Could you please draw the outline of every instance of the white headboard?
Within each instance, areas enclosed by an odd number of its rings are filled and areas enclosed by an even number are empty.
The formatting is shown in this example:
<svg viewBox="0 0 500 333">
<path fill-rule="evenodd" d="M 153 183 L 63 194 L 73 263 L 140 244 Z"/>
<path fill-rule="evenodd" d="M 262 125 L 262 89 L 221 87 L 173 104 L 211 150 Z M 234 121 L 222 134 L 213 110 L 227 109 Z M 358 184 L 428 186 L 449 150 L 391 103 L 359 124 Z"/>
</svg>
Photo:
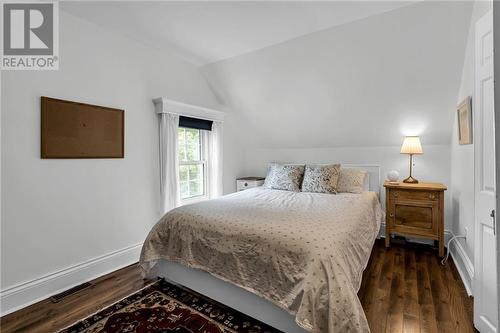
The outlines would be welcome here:
<svg viewBox="0 0 500 333">
<path fill-rule="evenodd" d="M 368 174 L 369 190 L 378 193 L 380 198 L 381 192 L 381 169 L 380 165 L 372 164 L 341 164 L 341 167 L 359 169 L 366 171 Z"/>
</svg>

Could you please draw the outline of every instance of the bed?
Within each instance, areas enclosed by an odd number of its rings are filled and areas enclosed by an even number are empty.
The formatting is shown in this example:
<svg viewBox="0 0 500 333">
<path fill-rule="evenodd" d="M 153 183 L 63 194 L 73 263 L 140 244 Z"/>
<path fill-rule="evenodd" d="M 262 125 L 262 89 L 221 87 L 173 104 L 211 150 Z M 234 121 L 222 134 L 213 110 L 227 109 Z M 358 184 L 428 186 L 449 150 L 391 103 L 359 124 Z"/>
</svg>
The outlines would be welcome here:
<svg viewBox="0 0 500 333">
<path fill-rule="evenodd" d="M 369 176 L 367 190 L 359 194 L 346 193 L 336 194 L 310 193 L 273 190 L 260 187 L 232 194 L 216 199 L 177 208 L 166 214 L 154 227 L 144 243 L 140 262 L 145 275 L 163 277 L 192 289 L 286 332 L 369 332 L 369 328 L 357 294 L 361 283 L 362 273 L 366 266 L 383 217 L 379 199 L 380 172 L 377 166 L 349 166 L 367 169 Z"/>
</svg>

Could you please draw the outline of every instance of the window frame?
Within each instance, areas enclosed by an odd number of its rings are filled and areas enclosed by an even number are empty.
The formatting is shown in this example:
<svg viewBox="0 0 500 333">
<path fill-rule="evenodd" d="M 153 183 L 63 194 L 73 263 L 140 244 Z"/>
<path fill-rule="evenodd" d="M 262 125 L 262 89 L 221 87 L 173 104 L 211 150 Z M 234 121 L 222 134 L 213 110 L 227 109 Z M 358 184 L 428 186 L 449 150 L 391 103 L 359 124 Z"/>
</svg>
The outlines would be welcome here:
<svg viewBox="0 0 500 333">
<path fill-rule="evenodd" d="M 200 145 L 200 159 L 198 160 L 188 161 L 179 159 L 178 163 L 179 171 L 178 169 L 179 177 L 179 181 L 178 185 L 180 190 L 180 166 L 187 165 L 202 165 L 202 170 L 203 174 L 202 181 L 203 194 L 191 197 L 185 198 L 180 197 L 180 192 L 179 194 L 180 204 L 183 205 L 203 201 L 209 199 L 208 188 L 208 165 L 207 146 L 206 137 L 203 132 L 203 130 L 195 129 L 195 130 L 199 131 Z M 182 128 L 187 129 L 191 129 L 187 127 L 183 127 L 179 126 L 178 129 Z M 184 145 L 187 149 L 186 141 L 185 141 Z M 179 150 L 179 142 L 177 147 Z"/>
</svg>

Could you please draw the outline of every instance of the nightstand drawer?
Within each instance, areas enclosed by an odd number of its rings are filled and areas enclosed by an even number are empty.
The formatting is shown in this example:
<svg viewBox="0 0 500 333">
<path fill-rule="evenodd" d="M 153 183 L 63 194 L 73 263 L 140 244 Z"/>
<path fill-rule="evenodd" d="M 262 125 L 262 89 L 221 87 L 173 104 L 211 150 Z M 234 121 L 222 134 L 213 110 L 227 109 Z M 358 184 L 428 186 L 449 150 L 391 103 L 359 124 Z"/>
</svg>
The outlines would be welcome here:
<svg viewBox="0 0 500 333">
<path fill-rule="evenodd" d="M 247 189 L 256 187 L 261 186 L 264 184 L 264 179 L 238 179 L 236 182 L 237 191 L 241 191 Z"/>
<path fill-rule="evenodd" d="M 390 193 L 392 198 L 398 200 L 410 200 L 427 201 L 429 200 L 434 201 L 438 201 L 439 199 L 439 192 L 437 191 L 422 191 L 400 190 L 394 190 L 394 189 L 390 191 Z"/>
</svg>

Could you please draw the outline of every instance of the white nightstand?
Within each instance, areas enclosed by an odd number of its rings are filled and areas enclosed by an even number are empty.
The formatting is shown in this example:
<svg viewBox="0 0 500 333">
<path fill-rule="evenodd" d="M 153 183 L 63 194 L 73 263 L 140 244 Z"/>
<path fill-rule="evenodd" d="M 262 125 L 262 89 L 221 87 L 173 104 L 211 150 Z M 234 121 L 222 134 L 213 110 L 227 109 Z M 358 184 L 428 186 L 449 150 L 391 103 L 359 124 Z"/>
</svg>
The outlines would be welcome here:
<svg viewBox="0 0 500 333">
<path fill-rule="evenodd" d="M 237 179 L 236 182 L 237 191 L 240 191 L 255 187 L 262 186 L 264 183 L 265 178 L 263 177 L 243 177 Z"/>
</svg>

